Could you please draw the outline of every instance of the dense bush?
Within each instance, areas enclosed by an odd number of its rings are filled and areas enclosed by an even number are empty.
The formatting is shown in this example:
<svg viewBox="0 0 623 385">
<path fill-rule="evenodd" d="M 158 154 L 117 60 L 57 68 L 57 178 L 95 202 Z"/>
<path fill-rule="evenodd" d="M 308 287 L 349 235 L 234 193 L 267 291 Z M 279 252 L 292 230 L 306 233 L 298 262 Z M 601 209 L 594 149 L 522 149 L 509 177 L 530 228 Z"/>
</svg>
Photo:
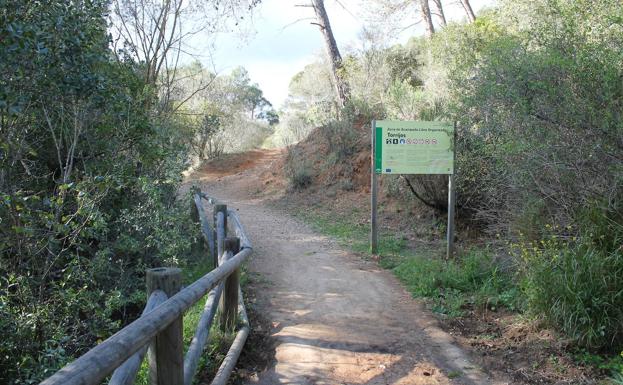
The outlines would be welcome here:
<svg viewBox="0 0 623 385">
<path fill-rule="evenodd" d="M 353 127 L 353 120 L 344 118 L 343 120 L 333 120 L 324 125 L 319 131 L 327 145 L 328 156 L 330 155 L 333 163 L 340 163 L 349 158 L 356 153 L 358 134 Z"/>
<path fill-rule="evenodd" d="M 550 236 L 538 242 L 519 244 L 518 249 L 523 261 L 524 288 L 531 310 L 536 314 L 542 315 L 552 325 L 559 328 L 582 346 L 595 349 L 619 349 L 623 340 L 623 261 L 623 224 L 621 211 L 616 212 L 595 208 L 583 210 L 577 233 L 573 228 L 559 229 L 555 226 L 545 226 Z"/>
<path fill-rule="evenodd" d="M 0 176 L 0 383 L 36 383 L 116 330 L 139 312 L 143 302 L 144 268 L 153 266 L 183 264 L 190 247 L 186 241 L 194 230 L 187 215 L 187 204 L 176 199 L 181 170 L 185 165 L 185 151 L 171 118 L 162 117 L 155 111 L 156 91 L 141 78 L 138 64 L 128 59 L 116 60 L 110 50 L 105 17 L 108 1 L 59 1 L 31 2 L 0 0 Z"/>
<path fill-rule="evenodd" d="M 617 1 L 540 0 L 536 1 L 504 1 L 501 6 L 468 25 L 453 25 L 436 35 L 431 45 L 438 66 L 446 68 L 448 93 L 445 102 L 450 117 L 459 121 L 458 179 L 460 202 L 493 234 L 503 234 L 512 239 L 521 238 L 524 281 L 529 310 L 548 321 L 580 344 L 592 348 L 613 348 L 620 346 L 623 316 L 620 311 L 623 288 L 620 283 L 622 265 L 621 242 L 623 186 L 623 127 L 621 117 L 623 89 L 623 4 Z"/>
<path fill-rule="evenodd" d="M 620 120 L 623 70 L 622 21 L 613 15 L 620 15 L 623 7 L 619 2 L 601 2 L 599 6 L 590 1 L 543 0 L 539 1 L 505 2 L 500 9 L 467 26 L 453 26 L 437 36 L 434 45 L 447 66 L 451 93 L 449 100 L 455 118 L 474 134 L 479 145 L 468 155 L 475 159 L 463 165 L 477 166 L 477 157 L 484 157 L 491 164 L 467 173 L 477 173 L 484 176 L 477 208 L 497 232 L 519 230 L 516 225 L 525 221 L 523 214 L 532 210 L 536 201 L 545 208 L 540 214 L 549 222 L 564 226 L 574 223 L 577 211 L 595 199 L 621 197 L 622 184 L 623 127 Z"/>
</svg>

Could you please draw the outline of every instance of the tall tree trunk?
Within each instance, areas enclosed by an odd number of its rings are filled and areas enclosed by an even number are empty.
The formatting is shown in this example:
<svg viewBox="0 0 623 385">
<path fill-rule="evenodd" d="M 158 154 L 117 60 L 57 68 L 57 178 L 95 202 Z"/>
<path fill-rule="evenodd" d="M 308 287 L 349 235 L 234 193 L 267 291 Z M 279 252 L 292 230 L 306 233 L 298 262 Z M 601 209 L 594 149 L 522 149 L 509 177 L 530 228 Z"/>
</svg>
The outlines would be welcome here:
<svg viewBox="0 0 623 385">
<path fill-rule="evenodd" d="M 447 22 L 443 8 L 443 6 L 441 0 L 433 0 L 433 2 L 436 6 L 437 10 L 437 14 L 436 14 L 439 18 L 440 19 L 440 23 L 442 26 L 446 26 L 447 24 Z"/>
<path fill-rule="evenodd" d="M 349 86 L 341 71 L 343 66 L 342 62 L 342 58 L 338 49 L 330 24 L 329 19 L 324 6 L 324 0 L 312 0 L 312 4 L 317 18 L 317 23 L 323 35 L 330 62 L 333 79 L 337 97 L 336 99 L 338 103 L 339 107 L 344 107 L 349 97 Z"/>
<path fill-rule="evenodd" d="M 430 38 L 434 33 L 435 32 L 434 27 L 432 20 L 430 9 L 429 5 L 428 0 L 420 0 L 420 6 L 421 14 L 422 18 L 425 23 L 426 31 L 426 36 Z"/>
<path fill-rule="evenodd" d="M 470 4 L 469 0 L 460 0 L 463 7 L 465 11 L 470 22 L 474 22 L 476 18 L 476 17 Z"/>
</svg>

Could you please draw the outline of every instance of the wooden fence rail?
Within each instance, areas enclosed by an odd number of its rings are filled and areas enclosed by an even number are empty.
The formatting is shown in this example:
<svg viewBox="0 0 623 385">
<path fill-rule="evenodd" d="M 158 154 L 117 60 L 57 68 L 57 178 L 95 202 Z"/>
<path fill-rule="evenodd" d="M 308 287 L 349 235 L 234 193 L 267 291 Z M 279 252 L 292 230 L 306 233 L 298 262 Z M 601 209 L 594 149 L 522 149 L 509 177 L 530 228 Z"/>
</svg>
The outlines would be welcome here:
<svg viewBox="0 0 623 385">
<path fill-rule="evenodd" d="M 109 385 L 128 385 L 133 384 L 142 361 L 147 352 L 148 346 L 146 345 L 128 359 L 119 367 L 114 372 L 109 382 Z M 150 295 L 142 315 L 144 315 L 148 313 L 156 307 L 164 302 L 168 299 L 167 295 L 161 290 L 156 290 L 150 294 Z"/>
<path fill-rule="evenodd" d="M 225 385 L 241 353 L 250 329 L 239 282 L 240 266 L 252 253 L 252 247 L 236 212 L 199 191 L 194 191 L 191 216 L 200 226 L 209 256 L 215 265 L 214 269 L 187 287 L 181 289 L 181 270 L 172 268 L 156 268 L 147 271 L 147 303 L 141 317 L 57 372 L 39 385 L 93 385 L 98 384 L 111 374 L 109 385 L 132 385 L 144 358 L 149 351 L 149 378 L 152 385 L 191 385 L 201 356 L 208 341 L 210 329 L 218 309 L 221 315 L 220 324 L 223 330 L 236 331 L 236 336 L 221 366 L 213 379 L 212 385 Z M 193 338 L 185 356 L 183 355 L 182 326 L 184 313 L 192 306 L 207 295 L 207 299 Z M 206 201 L 214 206 L 212 222 L 208 219 L 202 201 Z M 228 224 L 236 237 L 227 238 Z"/>
</svg>

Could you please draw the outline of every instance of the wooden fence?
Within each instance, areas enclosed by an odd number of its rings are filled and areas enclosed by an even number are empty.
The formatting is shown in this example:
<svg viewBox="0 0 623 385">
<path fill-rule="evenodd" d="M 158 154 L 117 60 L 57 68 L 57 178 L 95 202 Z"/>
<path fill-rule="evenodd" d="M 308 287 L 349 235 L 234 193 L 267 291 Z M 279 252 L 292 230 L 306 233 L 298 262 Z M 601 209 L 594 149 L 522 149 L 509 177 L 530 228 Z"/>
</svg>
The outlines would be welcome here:
<svg viewBox="0 0 623 385">
<path fill-rule="evenodd" d="M 240 266 L 252 254 L 252 247 L 236 212 L 198 190 L 193 190 L 193 203 L 190 210 L 194 221 L 201 226 L 204 241 L 214 265 L 214 269 L 187 287 L 182 288 L 181 270 L 174 268 L 155 268 L 146 272 L 147 300 L 142 316 L 44 381 L 39 385 L 92 385 L 99 384 L 110 376 L 108 383 L 112 385 L 126 385 L 133 384 L 144 357 L 148 355 L 149 367 L 149 380 L 152 385 L 191 385 L 201 356 L 208 340 L 210 330 L 218 308 L 221 330 L 236 332 L 236 336 L 223 362 L 212 381 L 213 385 L 226 385 L 242 350 L 250 329 L 239 284 Z M 194 336 L 186 354 L 183 353 L 183 315 L 192 306 L 207 295 L 207 299 Z M 211 221 L 206 214 L 203 202 L 209 202 L 214 209 Z M 236 237 L 227 237 L 228 226 L 234 233 Z"/>
</svg>

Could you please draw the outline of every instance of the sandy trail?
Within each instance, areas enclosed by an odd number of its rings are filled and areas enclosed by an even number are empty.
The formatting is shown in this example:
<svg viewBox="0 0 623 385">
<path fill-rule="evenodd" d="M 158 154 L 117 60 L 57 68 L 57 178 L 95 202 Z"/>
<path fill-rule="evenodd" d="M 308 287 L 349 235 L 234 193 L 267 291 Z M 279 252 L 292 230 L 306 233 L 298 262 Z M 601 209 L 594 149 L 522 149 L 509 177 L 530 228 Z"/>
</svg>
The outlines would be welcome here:
<svg viewBox="0 0 623 385">
<path fill-rule="evenodd" d="M 222 172 L 205 172 L 193 176 L 205 191 L 237 209 L 254 246 L 254 253 L 248 269 L 261 277 L 257 291 L 258 305 L 274 326 L 271 333 L 276 343 L 275 364 L 249 383 L 261 384 L 504 384 L 485 375 L 453 341 L 452 337 L 437 327 L 435 320 L 423 306 L 408 295 L 391 273 L 350 254 L 331 239 L 317 234 L 305 224 L 269 206 L 264 199 L 255 197 L 259 186 L 263 186 L 260 176 L 275 167 L 280 151 L 253 152 L 249 168 L 225 177 Z"/>
</svg>

